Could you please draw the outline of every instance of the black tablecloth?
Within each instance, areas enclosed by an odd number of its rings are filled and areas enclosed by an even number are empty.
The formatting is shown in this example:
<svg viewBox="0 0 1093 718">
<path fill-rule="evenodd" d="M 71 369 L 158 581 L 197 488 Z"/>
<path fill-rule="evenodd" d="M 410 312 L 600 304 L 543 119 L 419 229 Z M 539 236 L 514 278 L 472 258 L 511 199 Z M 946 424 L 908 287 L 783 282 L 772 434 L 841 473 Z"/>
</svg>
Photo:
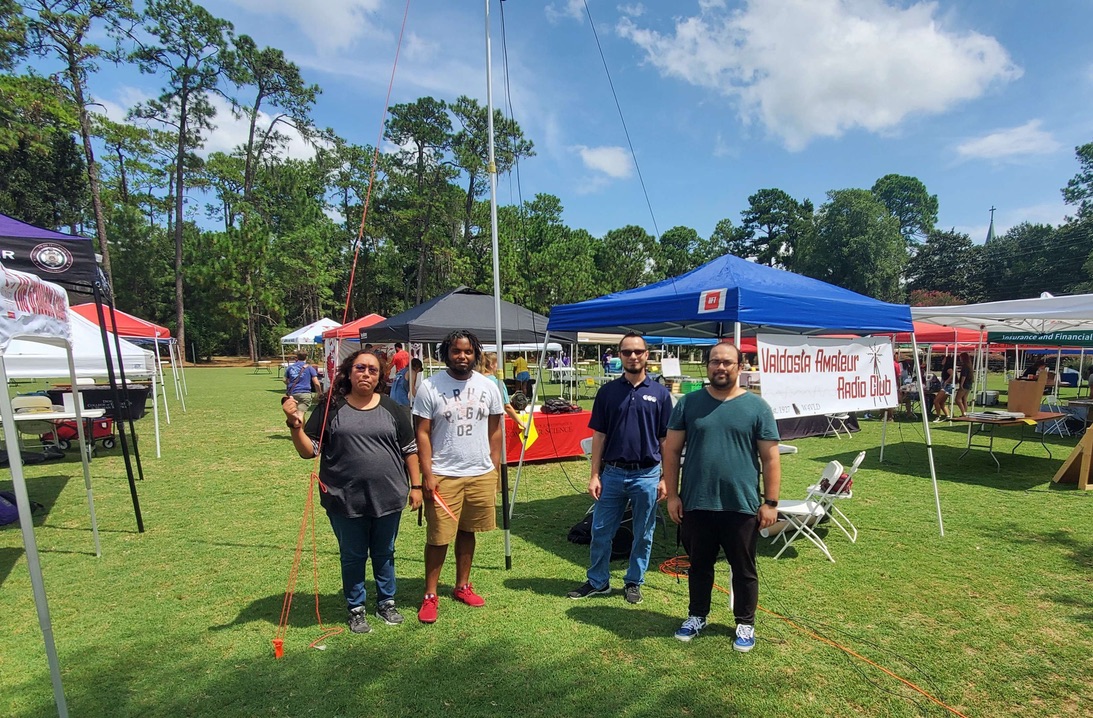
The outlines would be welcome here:
<svg viewBox="0 0 1093 718">
<path fill-rule="evenodd" d="M 823 435 L 828 429 L 828 420 L 824 415 L 817 416 L 797 417 L 776 420 L 781 441 Z M 855 414 L 851 413 L 845 423 L 846 427 L 853 432 L 860 430 Z M 835 426 L 841 430 L 841 427 L 836 420 Z"/>
</svg>

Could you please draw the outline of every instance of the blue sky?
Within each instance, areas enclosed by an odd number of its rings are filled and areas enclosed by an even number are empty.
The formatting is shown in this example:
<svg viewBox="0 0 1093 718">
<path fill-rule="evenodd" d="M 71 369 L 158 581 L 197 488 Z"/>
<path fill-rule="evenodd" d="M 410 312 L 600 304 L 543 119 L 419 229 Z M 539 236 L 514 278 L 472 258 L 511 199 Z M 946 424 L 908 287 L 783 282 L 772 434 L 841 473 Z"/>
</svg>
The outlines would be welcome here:
<svg viewBox="0 0 1093 718">
<path fill-rule="evenodd" d="M 1073 147 L 1093 140 L 1093 1 L 964 0 L 923 3 L 870 0 L 588 0 L 660 232 L 685 224 L 707 237 L 722 217 L 737 223 L 751 193 L 772 186 L 820 205 L 829 189 L 867 188 L 888 172 L 916 176 L 940 199 L 940 227 L 963 230 L 982 243 L 993 205 L 998 233 L 1021 221 L 1060 223 L 1068 212 L 1059 190 L 1078 170 Z M 549 192 L 562 198 L 567 224 L 601 234 L 626 223 L 654 227 L 582 0 L 507 0 L 504 4 L 513 113 L 539 154 L 521 164 L 523 196 Z M 375 143 L 406 1 L 402 0 L 209 0 L 204 6 L 262 44 L 281 48 L 323 92 L 315 112 L 316 121 L 355 143 Z M 449 101 L 464 93 L 485 101 L 484 3 L 480 0 L 412 0 L 391 102 L 408 102 L 426 94 Z M 112 70 L 96 78 L 92 89 L 113 115 L 157 90 L 156 78 Z M 493 0 L 494 98 L 499 107 L 504 101 L 500 4 Z M 228 150 L 246 135 L 225 110 L 205 149 Z M 500 200 L 515 201 L 515 180 L 500 178 Z M 296 142 L 288 151 L 306 155 L 307 147 Z"/>
</svg>

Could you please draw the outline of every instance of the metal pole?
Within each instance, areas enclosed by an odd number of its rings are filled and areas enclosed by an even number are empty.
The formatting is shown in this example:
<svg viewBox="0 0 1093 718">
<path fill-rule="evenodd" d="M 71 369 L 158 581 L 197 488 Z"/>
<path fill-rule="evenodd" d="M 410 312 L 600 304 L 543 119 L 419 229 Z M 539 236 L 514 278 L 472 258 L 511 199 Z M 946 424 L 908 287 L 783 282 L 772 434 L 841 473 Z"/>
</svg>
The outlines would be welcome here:
<svg viewBox="0 0 1093 718">
<path fill-rule="evenodd" d="M 928 463 L 935 496 L 935 501 L 940 535 L 944 537 L 944 529 L 934 459 L 928 414 L 924 405 L 926 400 L 922 379 L 921 366 L 917 360 L 918 352 L 917 338 L 912 332 L 912 346 L 916 358 L 915 365 L 916 377 L 922 409 L 921 414 L 928 457 Z"/>
<path fill-rule="evenodd" d="M 486 81 L 487 88 L 488 172 L 490 189 L 490 210 L 493 277 L 496 351 L 500 362 L 504 361 L 501 315 L 501 297 L 499 267 L 499 251 L 497 197 L 497 170 L 495 158 L 492 82 L 492 64 L 490 6 L 490 0 L 484 0 L 485 16 Z M 509 494 L 504 425 L 504 415 L 502 415 L 500 470 L 502 498 L 502 519 L 506 570 L 512 570 L 511 548 Z M 503 376 L 494 375 L 496 381 L 503 382 Z M 503 375 L 504 366 L 503 362 L 500 368 Z"/>
<path fill-rule="evenodd" d="M 38 551 L 33 529 L 33 523 L 23 470 L 13 410 L 9 399 L 0 400 L 0 415 L 3 419 L 3 429 L 19 518 L 35 604 L 49 667 L 54 697 L 59 716 L 67 718 L 68 712 L 62 684 L 61 674 Z M 2 358 L 0 358 L 0 385 L 7 387 L 8 379 Z"/>
</svg>

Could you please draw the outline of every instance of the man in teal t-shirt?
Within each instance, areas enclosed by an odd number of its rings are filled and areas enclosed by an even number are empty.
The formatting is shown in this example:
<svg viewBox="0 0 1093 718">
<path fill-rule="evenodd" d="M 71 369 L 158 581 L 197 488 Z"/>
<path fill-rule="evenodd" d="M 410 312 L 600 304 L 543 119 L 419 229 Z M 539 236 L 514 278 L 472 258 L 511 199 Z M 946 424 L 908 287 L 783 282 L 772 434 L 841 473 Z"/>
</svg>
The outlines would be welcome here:
<svg viewBox="0 0 1093 718">
<path fill-rule="evenodd" d="M 689 616 L 675 635 L 678 640 L 689 641 L 707 625 L 716 560 L 722 548 L 731 567 L 736 627 L 735 651 L 749 651 L 754 645 L 754 623 L 758 597 L 756 550 L 758 531 L 776 522 L 780 483 L 779 434 L 771 409 L 764 400 L 738 386 L 741 354 L 735 345 L 724 343 L 711 347 L 706 365 L 710 386 L 682 397 L 673 410 L 664 447 L 663 467 L 669 517 L 682 525 L 684 544 L 689 554 Z M 680 489 L 680 467 L 684 446 L 687 450 Z M 760 496 L 760 473 L 764 479 L 765 501 Z"/>
</svg>

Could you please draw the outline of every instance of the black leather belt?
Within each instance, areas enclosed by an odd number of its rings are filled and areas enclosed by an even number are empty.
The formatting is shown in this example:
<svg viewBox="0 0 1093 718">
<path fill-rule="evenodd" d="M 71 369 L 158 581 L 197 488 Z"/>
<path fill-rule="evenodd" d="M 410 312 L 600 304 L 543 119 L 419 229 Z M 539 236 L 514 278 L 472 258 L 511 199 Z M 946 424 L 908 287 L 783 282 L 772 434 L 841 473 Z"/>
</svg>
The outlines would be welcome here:
<svg viewBox="0 0 1093 718">
<path fill-rule="evenodd" d="M 648 469 L 657 466 L 659 462 L 654 461 L 636 462 L 612 461 L 603 462 L 607 465 L 624 470 L 633 470 Z"/>
</svg>

